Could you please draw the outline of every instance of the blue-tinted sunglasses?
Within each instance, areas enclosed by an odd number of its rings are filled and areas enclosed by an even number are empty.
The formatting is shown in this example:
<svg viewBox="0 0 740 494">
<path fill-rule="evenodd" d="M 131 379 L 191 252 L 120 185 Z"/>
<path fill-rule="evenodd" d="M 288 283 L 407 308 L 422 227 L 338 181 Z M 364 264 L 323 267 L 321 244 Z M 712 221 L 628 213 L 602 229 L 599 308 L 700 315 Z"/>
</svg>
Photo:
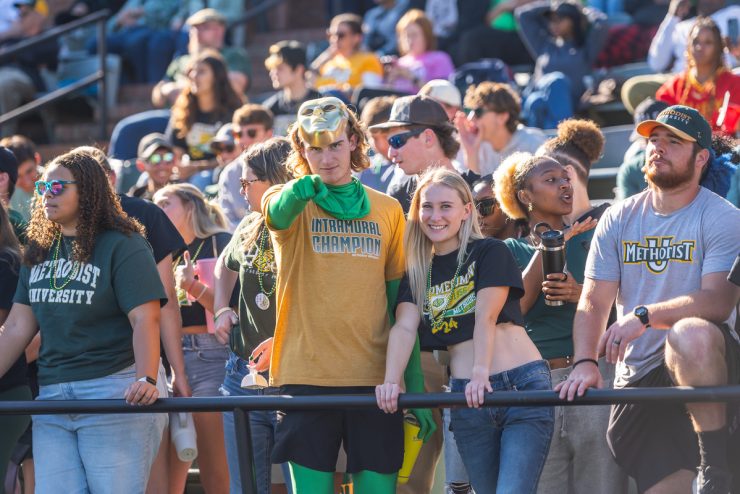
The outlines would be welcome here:
<svg viewBox="0 0 740 494">
<path fill-rule="evenodd" d="M 71 184 L 76 184 L 76 181 L 55 180 L 49 181 L 45 181 L 41 180 L 35 182 L 35 190 L 37 194 L 41 196 L 45 195 L 47 191 L 51 193 L 52 196 L 60 195 L 63 191 L 66 185 Z"/>
<path fill-rule="evenodd" d="M 403 147 L 407 142 L 411 138 L 417 136 L 426 130 L 426 128 L 419 128 L 421 129 L 412 130 L 407 132 L 394 135 L 388 138 L 388 142 L 390 146 L 394 149 L 399 149 Z"/>
<path fill-rule="evenodd" d="M 154 154 L 149 157 L 147 161 L 151 164 L 155 166 L 159 165 L 161 163 L 169 163 L 173 162 L 174 158 L 174 154 L 171 152 L 160 154 Z"/>
</svg>

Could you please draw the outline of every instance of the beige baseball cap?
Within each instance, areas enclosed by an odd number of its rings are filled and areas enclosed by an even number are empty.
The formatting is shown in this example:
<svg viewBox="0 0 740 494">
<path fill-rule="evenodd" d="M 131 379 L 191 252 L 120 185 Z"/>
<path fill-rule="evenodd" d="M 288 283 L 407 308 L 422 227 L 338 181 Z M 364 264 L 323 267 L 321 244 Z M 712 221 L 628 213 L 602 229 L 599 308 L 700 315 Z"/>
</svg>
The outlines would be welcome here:
<svg viewBox="0 0 740 494">
<path fill-rule="evenodd" d="M 426 95 L 438 102 L 451 106 L 460 108 L 462 105 L 462 98 L 460 92 L 456 86 L 447 80 L 441 79 L 436 79 L 428 82 L 421 88 L 418 94 L 422 95 Z"/>
</svg>

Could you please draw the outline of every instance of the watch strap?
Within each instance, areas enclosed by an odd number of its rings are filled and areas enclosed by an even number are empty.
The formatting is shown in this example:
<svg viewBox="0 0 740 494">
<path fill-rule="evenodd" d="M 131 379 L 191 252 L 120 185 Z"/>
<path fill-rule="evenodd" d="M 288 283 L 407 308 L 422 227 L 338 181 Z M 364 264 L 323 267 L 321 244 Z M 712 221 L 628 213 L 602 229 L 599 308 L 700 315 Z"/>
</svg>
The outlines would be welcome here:
<svg viewBox="0 0 740 494">
<path fill-rule="evenodd" d="M 157 381 L 154 379 L 148 376 L 144 376 L 144 377 L 139 378 L 138 377 L 137 382 L 146 382 L 154 386 L 155 386 L 157 385 Z"/>
</svg>

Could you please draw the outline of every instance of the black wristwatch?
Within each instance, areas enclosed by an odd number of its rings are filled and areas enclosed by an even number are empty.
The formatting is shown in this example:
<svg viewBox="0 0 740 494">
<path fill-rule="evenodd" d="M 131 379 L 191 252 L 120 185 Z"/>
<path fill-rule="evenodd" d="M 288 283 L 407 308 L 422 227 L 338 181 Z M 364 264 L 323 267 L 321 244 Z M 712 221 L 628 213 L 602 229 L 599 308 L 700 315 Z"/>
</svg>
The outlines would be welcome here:
<svg viewBox="0 0 740 494">
<path fill-rule="evenodd" d="M 633 313 L 640 321 L 645 327 L 650 327 L 649 312 L 646 306 L 642 305 L 634 309 Z"/>
<path fill-rule="evenodd" d="M 139 382 L 146 382 L 154 386 L 155 386 L 157 385 L 157 381 L 154 379 L 148 376 L 145 376 L 138 379 L 136 380 Z"/>
</svg>

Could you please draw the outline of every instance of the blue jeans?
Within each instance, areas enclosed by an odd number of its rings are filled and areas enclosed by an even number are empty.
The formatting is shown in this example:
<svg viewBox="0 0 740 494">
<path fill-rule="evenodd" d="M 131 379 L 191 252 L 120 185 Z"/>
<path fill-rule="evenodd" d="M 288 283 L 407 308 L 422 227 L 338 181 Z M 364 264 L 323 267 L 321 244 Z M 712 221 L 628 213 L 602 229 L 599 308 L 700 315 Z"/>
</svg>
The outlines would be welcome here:
<svg viewBox="0 0 740 494">
<path fill-rule="evenodd" d="M 522 112 L 527 126 L 545 129 L 555 129 L 559 122 L 572 117 L 574 113 L 574 105 L 570 78 L 561 72 L 553 72 L 544 75 L 537 81 L 530 93 L 526 92 L 522 106 Z"/>
<path fill-rule="evenodd" d="M 272 465 L 270 458 L 274 441 L 274 434 L 277 421 L 277 411 L 256 410 L 249 412 L 250 428 L 252 439 L 252 450 L 254 461 L 253 467 L 257 485 L 257 494 L 269 494 L 271 487 L 271 469 Z M 278 392 L 276 389 L 259 390 L 243 389 L 240 385 L 242 380 L 249 372 L 246 361 L 230 351 L 226 365 L 226 373 L 220 393 L 225 396 L 255 396 Z M 223 417 L 225 440 L 230 480 L 230 494 L 237 494 L 242 492 L 241 482 L 239 471 L 238 456 L 233 412 L 224 412 Z M 291 491 L 289 469 L 287 463 L 281 465 L 289 494 Z"/>
<path fill-rule="evenodd" d="M 167 419 L 166 414 L 141 413 L 137 414 L 84 414 L 38 415 L 33 417 L 33 448 L 36 465 L 36 493 L 41 494 L 103 492 L 109 494 L 126 494 L 145 491 L 151 465 L 157 453 Z M 101 378 L 41 386 L 38 400 L 122 399 L 125 390 L 135 379 L 135 369 L 133 365 L 121 371 Z"/>
<path fill-rule="evenodd" d="M 506 494 L 531 494 L 535 492 L 548 453 L 554 425 L 553 407 L 483 407 L 479 408 L 456 408 L 451 410 L 451 424 L 459 451 L 473 487 L 477 493 Z M 545 360 L 537 360 L 489 377 L 494 392 L 505 390 L 523 391 L 552 389 L 549 368 Z M 469 380 L 452 378 L 450 384 L 452 392 L 463 392 Z"/>
<path fill-rule="evenodd" d="M 227 360 L 230 352 L 227 346 L 218 342 L 213 334 L 205 333 L 201 334 L 186 334 L 182 336 L 182 346 L 186 373 L 192 392 L 193 397 L 219 396 L 221 385 L 224 379 L 224 364 Z"/>
</svg>

